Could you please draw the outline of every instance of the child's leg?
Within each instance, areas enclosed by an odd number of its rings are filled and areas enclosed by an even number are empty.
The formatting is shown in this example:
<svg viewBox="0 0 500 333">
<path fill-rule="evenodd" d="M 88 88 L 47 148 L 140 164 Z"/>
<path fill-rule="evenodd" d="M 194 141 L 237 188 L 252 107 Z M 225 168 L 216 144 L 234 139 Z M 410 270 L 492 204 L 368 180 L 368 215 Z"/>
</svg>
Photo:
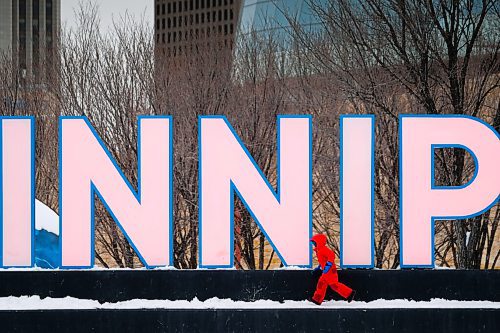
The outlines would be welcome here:
<svg viewBox="0 0 500 333">
<path fill-rule="evenodd" d="M 352 291 L 352 289 L 345 285 L 339 282 L 336 283 L 329 286 L 339 294 L 345 299 L 346 299 L 351 295 Z"/>
<path fill-rule="evenodd" d="M 312 298 L 317 302 L 320 303 L 322 303 L 326 294 L 326 292 L 328 285 L 328 281 L 326 281 L 326 279 L 325 275 L 322 275 L 319 280 L 317 284 L 316 290 Z"/>
<path fill-rule="evenodd" d="M 328 283 L 331 288 L 345 299 L 346 299 L 351 295 L 352 291 L 352 289 L 338 281 L 338 275 L 336 274 L 331 274 L 331 276 L 329 276 Z"/>
</svg>

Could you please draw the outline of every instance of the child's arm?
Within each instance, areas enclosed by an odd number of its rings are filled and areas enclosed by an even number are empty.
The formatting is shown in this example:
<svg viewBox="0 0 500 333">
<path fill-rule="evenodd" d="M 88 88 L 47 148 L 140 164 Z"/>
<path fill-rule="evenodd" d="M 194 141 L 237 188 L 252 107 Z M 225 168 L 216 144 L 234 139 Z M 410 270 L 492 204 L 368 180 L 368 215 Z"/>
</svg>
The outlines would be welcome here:
<svg viewBox="0 0 500 333">
<path fill-rule="evenodd" d="M 329 273 L 328 272 L 331 268 L 333 265 L 334 264 L 330 261 L 329 261 L 325 264 L 325 268 L 323 270 L 323 274 Z"/>
<path fill-rule="evenodd" d="M 327 274 L 333 266 L 334 271 L 335 269 L 335 254 L 332 250 L 328 249 L 327 250 L 327 262 L 323 270 L 323 274 Z"/>
</svg>

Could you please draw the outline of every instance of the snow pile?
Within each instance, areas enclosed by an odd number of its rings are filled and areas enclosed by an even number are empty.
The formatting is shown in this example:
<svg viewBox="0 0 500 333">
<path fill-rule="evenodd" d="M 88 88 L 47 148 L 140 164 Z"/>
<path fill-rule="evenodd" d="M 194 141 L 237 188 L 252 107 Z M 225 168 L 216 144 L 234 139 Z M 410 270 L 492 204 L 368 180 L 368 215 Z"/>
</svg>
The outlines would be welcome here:
<svg viewBox="0 0 500 333">
<path fill-rule="evenodd" d="M 22 297 L 8 297 L 0 298 L 0 310 L 45 310 L 68 309 L 295 309 L 299 308 L 310 309 L 380 309 L 386 309 L 405 308 L 409 309 L 424 308 L 463 308 L 500 309 L 500 302 L 480 301 L 460 301 L 436 299 L 426 302 L 419 302 L 407 300 L 385 300 L 381 299 L 370 302 L 354 302 L 348 303 L 344 301 L 328 301 L 319 306 L 307 301 L 286 301 L 282 303 L 268 300 L 259 300 L 252 302 L 235 301 L 227 299 L 212 298 L 205 301 L 195 299 L 191 301 L 183 300 L 174 301 L 166 300 L 149 300 L 137 299 L 115 303 L 106 303 L 102 304 L 94 300 L 77 299 L 69 297 L 57 299 L 49 298 L 42 299 L 38 296 L 26 296 Z"/>
<path fill-rule="evenodd" d="M 36 199 L 35 204 L 35 230 L 34 234 L 35 238 L 35 266 L 47 269 L 54 269 L 60 266 L 59 235 L 59 218 L 56 213 L 43 203 Z"/>
<path fill-rule="evenodd" d="M 59 217 L 56 213 L 43 203 L 36 199 L 35 204 L 35 230 L 45 230 L 56 235 L 59 235 Z"/>
</svg>

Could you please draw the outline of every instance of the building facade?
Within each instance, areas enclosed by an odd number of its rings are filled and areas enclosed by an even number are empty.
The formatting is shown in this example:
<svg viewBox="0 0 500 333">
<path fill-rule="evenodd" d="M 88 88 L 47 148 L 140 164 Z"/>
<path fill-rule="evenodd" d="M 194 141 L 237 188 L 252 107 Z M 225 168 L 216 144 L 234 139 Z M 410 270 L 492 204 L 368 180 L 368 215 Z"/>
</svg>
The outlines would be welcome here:
<svg viewBox="0 0 500 333">
<path fill-rule="evenodd" d="M 311 0 L 243 0 L 241 15 L 241 19 L 239 23 L 239 33 L 246 35 L 252 33 L 256 33 L 259 35 L 274 35 L 285 40 L 290 33 L 290 21 L 298 23 L 304 29 L 320 29 L 318 18 L 310 6 Z M 317 0 L 313 2 L 315 6 L 326 6 L 329 0 Z"/>
<path fill-rule="evenodd" d="M 233 48 L 238 23 L 241 4 L 241 0 L 155 0 L 155 39 L 157 48 L 163 49 L 168 56 L 174 56 L 184 54 L 188 54 L 198 47 L 219 45 L 221 47 Z"/>
<path fill-rule="evenodd" d="M 19 66 L 21 78 L 25 78 L 32 77 L 36 79 L 43 79 L 47 66 L 51 66 L 55 60 L 55 54 L 61 23 L 60 15 L 61 11 L 60 0 L 0 0 L 0 52 L 10 54 L 15 63 Z"/>
</svg>

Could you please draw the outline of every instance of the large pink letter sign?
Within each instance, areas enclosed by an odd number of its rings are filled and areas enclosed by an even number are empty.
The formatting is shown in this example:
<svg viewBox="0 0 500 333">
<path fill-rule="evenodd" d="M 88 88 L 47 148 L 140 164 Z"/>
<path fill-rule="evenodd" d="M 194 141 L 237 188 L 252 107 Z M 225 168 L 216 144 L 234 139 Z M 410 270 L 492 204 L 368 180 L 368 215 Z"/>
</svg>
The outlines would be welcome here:
<svg viewBox="0 0 500 333">
<path fill-rule="evenodd" d="M 170 117 L 139 117 L 138 153 L 139 181 L 137 194 L 125 177 L 85 117 L 61 117 L 60 124 L 60 229 L 62 249 L 62 264 L 63 268 L 80 267 L 92 267 L 94 259 L 94 214 L 93 210 L 95 194 L 100 198 L 144 264 L 148 267 L 162 266 L 173 264 L 171 227 L 172 221 L 171 179 L 172 157 L 172 126 Z"/>
<path fill-rule="evenodd" d="M 374 264 L 374 175 L 375 133 L 374 128 L 375 115 L 354 115 L 340 117 L 340 156 L 341 208 L 340 259 L 342 267 L 361 268 L 372 268 Z"/>
<path fill-rule="evenodd" d="M 490 126 L 479 119 L 465 116 L 401 115 L 400 120 L 400 174 L 401 267 L 434 267 L 434 221 L 445 219 L 462 219 L 480 214 L 488 209 L 498 200 L 500 191 L 500 175 L 498 161 L 500 154 L 500 145 L 499 134 Z M 459 147 L 467 149 L 472 155 L 476 163 L 476 176 L 468 185 L 456 187 L 439 187 L 434 185 L 433 160 L 434 148 Z"/>
<path fill-rule="evenodd" d="M 2 267 L 32 267 L 34 263 L 34 207 L 35 203 L 34 186 L 34 163 L 35 159 L 34 128 L 34 117 L 0 117 L 1 125 L 0 129 L 1 143 L 1 166 L 2 170 L 1 177 L 1 221 L 2 233 L 1 239 Z"/>
<path fill-rule="evenodd" d="M 200 267 L 232 267 L 234 242 L 233 209 L 234 191 L 239 196 L 285 265 L 310 266 L 311 262 L 310 239 L 312 227 L 311 204 L 311 116 L 278 116 L 278 189 L 277 194 L 273 189 L 225 117 L 199 117 L 199 136 L 200 172 L 199 176 L 200 196 L 199 200 L 200 210 L 199 222 L 200 234 Z"/>
</svg>

